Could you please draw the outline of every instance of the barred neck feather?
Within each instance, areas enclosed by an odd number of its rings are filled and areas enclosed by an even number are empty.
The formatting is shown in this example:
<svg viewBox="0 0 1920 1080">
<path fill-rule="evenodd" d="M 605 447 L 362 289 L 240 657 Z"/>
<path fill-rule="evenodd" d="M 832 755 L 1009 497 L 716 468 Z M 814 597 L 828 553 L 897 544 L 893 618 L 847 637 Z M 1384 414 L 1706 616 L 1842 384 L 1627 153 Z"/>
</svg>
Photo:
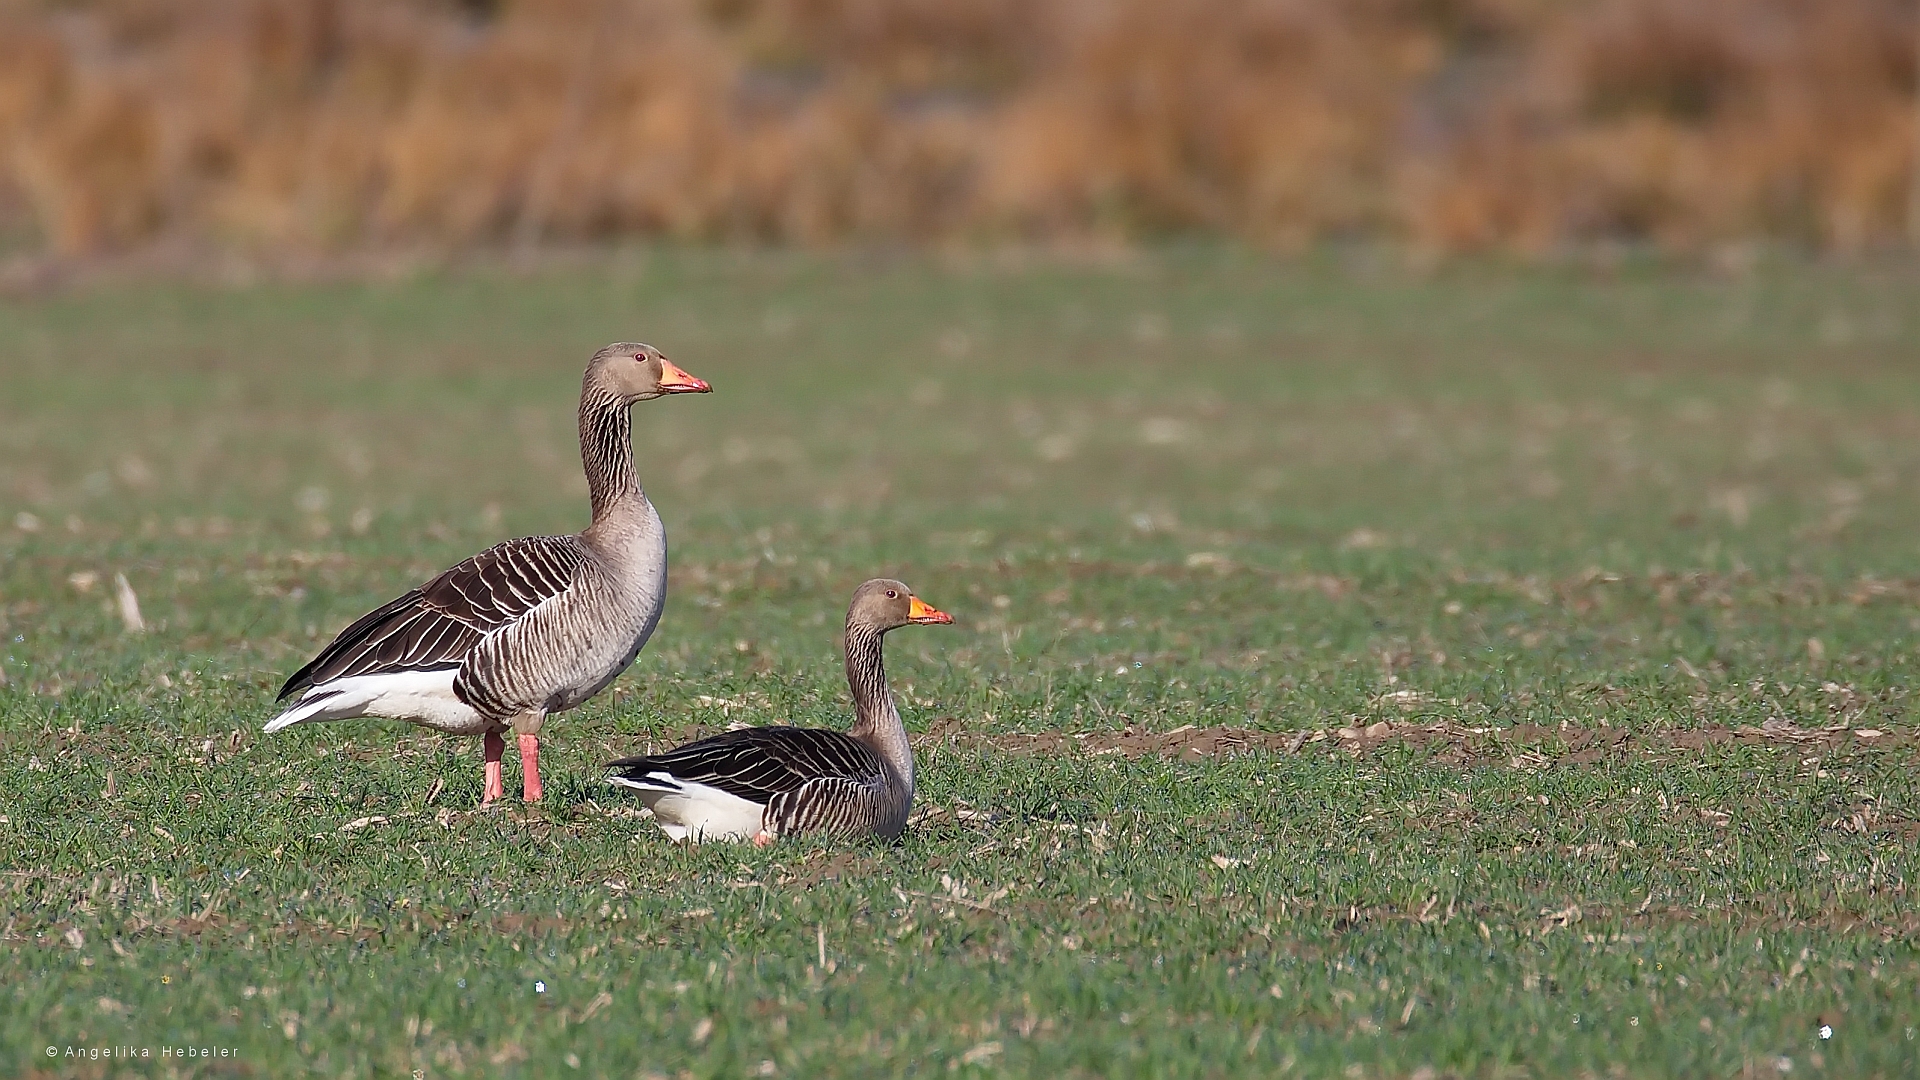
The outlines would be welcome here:
<svg viewBox="0 0 1920 1080">
<path fill-rule="evenodd" d="M 589 488 L 593 520 L 597 522 L 618 505 L 638 497 L 642 494 L 635 474 L 631 438 L 631 423 L 628 403 L 610 391 L 590 381 L 583 389 L 579 410 L 579 437 L 584 469 Z"/>
<path fill-rule="evenodd" d="M 904 726 L 895 707 L 887 684 L 882 655 L 883 630 L 849 619 L 846 630 L 846 672 L 855 707 L 855 721 L 847 733 L 872 747 L 894 769 L 911 789 L 913 779 L 913 763 Z"/>
</svg>

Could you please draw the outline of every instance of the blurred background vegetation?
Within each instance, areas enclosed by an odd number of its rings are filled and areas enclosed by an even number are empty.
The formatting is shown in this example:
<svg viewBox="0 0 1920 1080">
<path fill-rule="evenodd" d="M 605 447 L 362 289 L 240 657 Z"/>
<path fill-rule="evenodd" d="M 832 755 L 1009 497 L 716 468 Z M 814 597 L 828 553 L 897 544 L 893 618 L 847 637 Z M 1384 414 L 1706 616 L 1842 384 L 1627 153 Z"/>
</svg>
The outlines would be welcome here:
<svg viewBox="0 0 1920 1080">
<path fill-rule="evenodd" d="M 1383 238 L 1435 253 L 1489 249 L 1539 253 L 1604 241 L 1723 253 L 1755 240 L 1851 252 L 1920 241 L 1916 67 L 1920 21 L 1910 0 L 706 0 L 0 0 L 0 236 L 13 252 L 83 255 L 173 240 L 258 251 L 321 251 L 380 245 L 526 244 L 633 236 L 810 243 L 999 241 L 1102 244 L 1192 233 L 1230 236 L 1285 251 L 1330 239 Z"/>
</svg>

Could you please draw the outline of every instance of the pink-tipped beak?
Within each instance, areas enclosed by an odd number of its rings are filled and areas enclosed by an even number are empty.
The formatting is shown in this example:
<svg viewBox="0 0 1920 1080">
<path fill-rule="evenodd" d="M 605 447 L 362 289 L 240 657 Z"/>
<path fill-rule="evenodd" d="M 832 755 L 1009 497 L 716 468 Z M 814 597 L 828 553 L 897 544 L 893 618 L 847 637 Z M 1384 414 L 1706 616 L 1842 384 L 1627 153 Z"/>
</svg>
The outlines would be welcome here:
<svg viewBox="0 0 1920 1080">
<path fill-rule="evenodd" d="M 667 394 L 684 393 L 704 393 L 711 392 L 711 386 L 705 381 L 693 376 L 663 357 L 661 361 L 662 371 L 660 391 Z"/>
<path fill-rule="evenodd" d="M 929 605 L 918 597 L 910 597 L 909 622 L 919 624 L 950 624 L 954 621 L 951 616 Z"/>
</svg>

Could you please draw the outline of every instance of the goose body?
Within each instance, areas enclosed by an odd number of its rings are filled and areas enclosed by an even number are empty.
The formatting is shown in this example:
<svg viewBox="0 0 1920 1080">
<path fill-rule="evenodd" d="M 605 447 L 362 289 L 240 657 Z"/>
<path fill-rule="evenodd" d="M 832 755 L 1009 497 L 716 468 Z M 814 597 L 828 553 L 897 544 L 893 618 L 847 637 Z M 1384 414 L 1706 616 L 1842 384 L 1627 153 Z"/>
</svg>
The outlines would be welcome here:
<svg viewBox="0 0 1920 1080">
<path fill-rule="evenodd" d="M 872 834 L 891 839 L 903 831 L 914 788 L 910 757 L 904 772 L 861 740 L 836 731 L 787 727 L 757 727 L 725 732 L 653 757 L 624 759 L 614 764 L 613 783 L 640 791 L 668 836 L 676 840 L 752 840 L 764 832 L 770 837 L 806 831 Z"/>
<path fill-rule="evenodd" d="M 751 840 L 757 844 L 797 832 L 827 832 L 895 838 L 904 830 L 914 791 L 913 761 L 906 734 L 885 680 L 881 642 L 886 631 L 912 623 L 950 623 L 952 618 L 922 602 L 898 581 L 875 579 L 857 589 L 847 619 L 847 672 L 857 714 L 849 732 L 779 726 L 738 729 L 689 743 L 662 754 L 625 758 L 609 764 L 609 783 L 637 791 L 669 838 L 680 842 Z"/>
<path fill-rule="evenodd" d="M 488 548 L 354 622 L 284 684 L 279 698 L 299 697 L 263 729 L 273 733 L 299 723 L 369 717 L 403 720 L 447 733 L 485 736 L 487 753 L 486 802 L 500 797 L 501 734 L 511 727 L 519 737 L 525 799 L 540 798 L 536 738 L 547 716 L 576 707 L 599 692 L 632 663 L 658 624 L 666 595 L 666 542 L 661 520 L 634 478 L 628 409 L 638 399 L 710 389 L 646 345 L 616 344 L 600 351 L 586 369 L 580 408 L 580 439 L 593 510 L 592 523 L 578 535 L 522 537 Z"/>
</svg>

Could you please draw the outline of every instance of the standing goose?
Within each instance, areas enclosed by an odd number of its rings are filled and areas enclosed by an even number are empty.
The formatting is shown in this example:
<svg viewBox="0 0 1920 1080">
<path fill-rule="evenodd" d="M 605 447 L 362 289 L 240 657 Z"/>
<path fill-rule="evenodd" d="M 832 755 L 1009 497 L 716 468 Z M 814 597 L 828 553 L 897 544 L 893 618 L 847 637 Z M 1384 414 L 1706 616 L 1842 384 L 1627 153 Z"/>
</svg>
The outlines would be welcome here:
<svg viewBox="0 0 1920 1080">
<path fill-rule="evenodd" d="M 526 801 L 541 799 L 537 736 L 547 716 L 576 707 L 597 693 L 631 664 L 659 622 L 666 592 L 666 542 L 661 521 L 636 480 L 630 436 L 630 405 L 669 394 L 710 392 L 710 388 L 646 344 L 620 343 L 601 348 L 586 367 L 579 409 L 579 438 L 591 502 L 591 524 L 579 534 L 511 539 L 474 556 L 354 622 L 281 687 L 280 700 L 304 690 L 292 706 L 264 726 L 271 733 L 299 723 L 367 717 L 399 719 L 453 734 L 485 735 L 485 805 L 502 797 L 503 731 L 517 732 Z"/>
<path fill-rule="evenodd" d="M 635 789 L 672 840 L 751 840 L 758 846 L 795 831 L 823 831 L 896 838 L 904 828 L 914 792 L 914 768 L 907 735 L 888 688 L 882 661 L 882 638 L 889 631 L 911 623 L 949 624 L 953 618 L 921 601 L 900 581 L 874 578 L 856 589 L 846 618 L 846 672 L 855 706 L 855 721 L 848 732 L 780 726 L 737 729 L 693 742 L 659 755 L 630 757 L 609 763 L 609 783 Z"/>
</svg>

